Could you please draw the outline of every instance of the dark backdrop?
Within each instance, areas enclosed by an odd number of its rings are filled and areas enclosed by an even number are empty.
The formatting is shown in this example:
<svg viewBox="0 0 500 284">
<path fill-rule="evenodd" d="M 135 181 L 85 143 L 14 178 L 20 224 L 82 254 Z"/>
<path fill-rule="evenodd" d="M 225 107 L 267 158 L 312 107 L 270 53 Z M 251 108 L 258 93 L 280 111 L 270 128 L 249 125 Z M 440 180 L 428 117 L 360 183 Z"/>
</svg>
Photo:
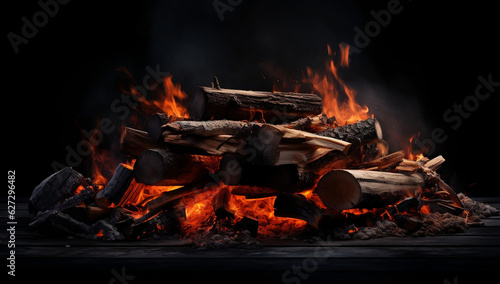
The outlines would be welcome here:
<svg viewBox="0 0 500 284">
<path fill-rule="evenodd" d="M 440 174 L 454 187 L 471 195 L 500 195 L 496 181 L 498 145 L 496 116 L 498 91 L 482 101 L 473 98 L 481 76 L 492 81 L 500 81 L 497 11 L 493 3 L 437 4 L 433 1 L 363 1 L 274 1 L 249 0 L 181 1 L 74 1 L 49 7 L 52 14 L 43 18 L 41 6 L 35 1 L 9 1 L 3 10 L 4 28 L 3 117 L 6 159 L 3 164 L 6 170 L 16 170 L 17 195 L 28 195 L 38 183 L 53 172 L 51 164 L 56 161 L 64 165 L 68 147 L 75 149 L 82 138 L 82 130 L 92 131 L 98 119 L 109 118 L 116 124 L 128 124 L 111 111 L 110 106 L 121 94 L 119 86 L 128 80 L 116 67 L 124 66 L 140 81 L 147 73 L 146 66 L 171 74 L 187 93 L 195 85 L 208 85 L 216 74 L 224 87 L 271 91 L 274 81 L 300 79 L 307 66 L 322 68 L 327 58 L 326 45 L 337 51 L 339 42 L 347 42 L 360 50 L 351 54 L 351 68 L 341 70 L 344 80 L 357 90 L 359 102 L 368 106 L 382 124 L 392 152 L 401 148 L 400 141 L 420 132 L 419 141 L 430 139 L 435 131 L 438 142 L 429 156 L 443 155 L 447 160 Z M 9 39 L 9 32 L 23 37 L 23 16 L 32 23 L 34 14 L 39 26 L 36 32 L 28 29 L 29 36 L 16 53 Z M 111 149 L 119 134 L 116 130 L 103 138 L 102 147 Z M 472 110 L 458 115 L 453 104 L 464 104 L 464 99 Z M 86 157 L 76 168 L 87 176 L 90 158 Z M 213 4 L 224 10 L 222 19 Z M 377 14 L 385 22 L 375 25 Z M 383 9 L 394 11 L 389 19 Z M 358 29 L 369 34 L 366 38 L 360 35 Z M 442 117 L 450 109 L 447 122 Z"/>
</svg>

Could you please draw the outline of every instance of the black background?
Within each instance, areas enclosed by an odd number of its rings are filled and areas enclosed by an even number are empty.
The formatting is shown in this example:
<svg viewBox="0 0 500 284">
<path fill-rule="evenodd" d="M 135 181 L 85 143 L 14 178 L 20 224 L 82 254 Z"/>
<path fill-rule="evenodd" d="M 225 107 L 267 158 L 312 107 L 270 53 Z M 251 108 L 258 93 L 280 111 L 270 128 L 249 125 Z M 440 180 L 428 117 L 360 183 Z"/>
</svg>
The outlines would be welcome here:
<svg viewBox="0 0 500 284">
<path fill-rule="evenodd" d="M 81 130 L 93 130 L 99 118 L 110 117 L 116 124 L 128 124 L 118 119 L 110 110 L 111 103 L 122 95 L 119 86 L 128 80 L 115 68 L 125 66 L 139 81 L 146 75 L 145 66 L 171 73 L 187 92 L 196 85 L 209 85 L 214 75 L 218 76 L 223 87 L 240 89 L 271 90 L 275 80 L 290 80 L 301 77 L 307 66 L 321 70 L 327 59 L 327 43 L 336 51 L 340 42 L 354 44 L 355 26 L 365 31 L 365 25 L 374 19 L 370 12 L 387 8 L 388 1 L 280 1 L 244 0 L 231 11 L 226 11 L 221 22 L 211 0 L 201 1 L 72 1 L 59 7 L 59 11 L 15 54 L 7 35 L 11 32 L 21 35 L 22 17 L 30 19 L 41 9 L 36 1 L 10 1 L 4 4 L 2 16 L 4 20 L 3 109 L 3 137 L 7 142 L 3 149 L 7 156 L 3 161 L 5 170 L 16 170 L 17 195 L 28 195 L 38 183 L 53 172 L 51 164 L 55 160 L 64 164 L 67 146 L 74 148 L 82 138 Z M 381 121 L 386 139 L 391 143 L 391 152 L 401 149 L 401 141 L 420 131 L 420 139 L 430 138 L 433 129 L 442 128 L 448 139 L 438 144 L 430 157 L 442 154 L 447 160 L 440 173 L 456 189 L 474 196 L 500 195 L 496 182 L 498 155 L 497 91 L 480 103 L 478 108 L 454 130 L 442 118 L 444 112 L 474 93 L 480 75 L 486 78 L 491 74 L 493 81 L 500 81 L 498 27 L 498 11 L 492 2 L 480 1 L 464 4 L 439 3 L 435 1 L 401 0 L 401 13 L 391 15 L 391 22 L 380 30 L 360 53 L 351 55 L 351 68 L 341 70 L 344 80 L 358 91 L 358 101 L 368 106 L 373 114 Z M 106 136 L 101 146 L 111 148 L 120 133 L 116 131 Z M 76 169 L 88 176 L 89 157 Z"/>
</svg>

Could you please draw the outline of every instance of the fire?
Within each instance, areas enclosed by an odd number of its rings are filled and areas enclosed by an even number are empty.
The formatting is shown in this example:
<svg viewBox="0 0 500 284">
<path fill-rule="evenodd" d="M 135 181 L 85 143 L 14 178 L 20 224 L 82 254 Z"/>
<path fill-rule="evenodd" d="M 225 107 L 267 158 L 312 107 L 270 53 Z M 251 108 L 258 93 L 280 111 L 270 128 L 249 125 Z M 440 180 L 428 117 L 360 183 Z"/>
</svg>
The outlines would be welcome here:
<svg viewBox="0 0 500 284">
<path fill-rule="evenodd" d="M 184 106 L 179 103 L 188 98 L 187 94 L 181 89 L 181 84 L 174 84 L 172 80 L 172 75 L 163 78 L 163 93 L 160 93 L 158 100 L 152 100 L 153 104 L 169 115 L 173 115 L 177 117 L 188 117 L 188 111 Z"/>
<path fill-rule="evenodd" d="M 415 135 L 414 135 L 409 138 L 409 145 L 406 150 L 407 156 L 409 160 L 418 161 L 424 158 L 424 156 L 422 153 L 414 154 L 413 151 L 413 143 L 414 139 L 419 137 L 420 133 L 419 133 Z"/>
<path fill-rule="evenodd" d="M 172 74 L 161 79 L 161 84 L 162 88 L 157 87 L 151 90 L 152 92 L 151 97 L 146 92 L 145 88 L 138 88 L 135 84 L 135 80 L 131 73 L 125 67 L 121 67 L 116 69 L 125 73 L 132 81 L 131 85 L 127 87 L 121 87 L 121 90 L 125 93 L 134 96 L 141 105 L 141 109 L 148 114 L 159 112 L 161 112 L 178 117 L 189 117 L 187 109 L 183 104 L 188 96 L 182 89 L 180 84 L 172 82 Z"/>
<path fill-rule="evenodd" d="M 240 218 L 247 216 L 258 220 L 259 227 L 258 232 L 259 236 L 272 236 L 292 234 L 305 228 L 306 222 L 301 220 L 289 218 L 276 217 L 274 214 L 274 202 L 277 197 L 272 197 L 247 200 L 245 197 L 241 196 L 232 195 L 229 204 L 231 209 L 235 211 L 235 215 Z"/>
<path fill-rule="evenodd" d="M 355 90 L 347 86 L 343 80 L 339 77 L 338 70 L 334 62 L 331 47 L 327 45 L 328 53 L 330 58 L 327 62 L 326 67 L 326 72 L 322 73 L 313 71 L 309 66 L 307 69 L 307 77 L 304 82 L 312 84 L 313 91 L 319 93 L 323 100 L 323 112 L 329 117 L 335 116 L 338 123 L 342 125 L 354 123 L 360 120 L 364 120 L 370 117 L 368 107 L 360 105 L 355 99 L 356 94 Z M 340 67 L 349 67 L 349 45 L 340 44 L 340 51 L 341 54 Z"/>
</svg>

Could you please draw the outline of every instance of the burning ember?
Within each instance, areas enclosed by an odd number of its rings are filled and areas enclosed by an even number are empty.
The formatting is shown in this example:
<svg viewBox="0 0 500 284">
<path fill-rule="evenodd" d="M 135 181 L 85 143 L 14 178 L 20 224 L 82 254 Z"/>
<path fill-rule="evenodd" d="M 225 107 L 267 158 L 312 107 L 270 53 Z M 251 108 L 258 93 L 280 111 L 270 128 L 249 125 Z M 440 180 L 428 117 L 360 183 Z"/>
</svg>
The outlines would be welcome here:
<svg viewBox="0 0 500 284">
<path fill-rule="evenodd" d="M 107 150 L 94 149 L 92 180 L 70 168 L 66 168 L 50 176 L 34 189 L 29 206 L 34 218 L 29 226 L 41 234 L 61 233 L 108 240 L 135 239 L 177 235 L 189 239 L 196 245 L 205 247 L 260 246 L 259 239 L 270 237 L 288 238 L 303 235 L 327 235 L 343 239 L 363 239 L 387 236 L 423 236 L 464 230 L 468 225 L 481 223 L 478 216 L 497 214 L 495 210 L 454 192 L 436 172 L 445 160 L 441 155 L 432 159 L 412 153 L 410 149 L 390 153 L 382 134 L 382 126 L 369 112 L 368 107 L 356 103 L 354 90 L 348 87 L 339 76 L 331 48 L 327 47 L 329 58 L 325 72 L 316 72 L 308 68 L 304 82 L 312 85 L 314 94 L 290 92 L 263 92 L 227 89 L 221 88 L 216 78 L 211 87 L 198 87 L 188 96 L 169 76 L 163 79 L 163 87 L 149 99 L 134 87 L 122 89 L 142 103 L 143 114 L 152 116 L 145 130 L 122 128 L 121 151 L 132 160 L 127 163 L 118 163 Z M 340 46 L 340 67 L 348 67 L 349 46 Z M 127 69 L 119 69 L 132 77 Z"/>
</svg>

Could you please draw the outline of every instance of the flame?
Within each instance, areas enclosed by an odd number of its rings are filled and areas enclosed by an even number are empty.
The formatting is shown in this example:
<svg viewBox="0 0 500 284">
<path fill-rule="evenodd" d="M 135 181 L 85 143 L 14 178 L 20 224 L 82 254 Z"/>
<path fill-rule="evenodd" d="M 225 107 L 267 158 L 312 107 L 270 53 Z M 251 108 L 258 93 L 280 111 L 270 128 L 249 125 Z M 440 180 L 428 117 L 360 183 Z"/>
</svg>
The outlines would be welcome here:
<svg viewBox="0 0 500 284">
<path fill-rule="evenodd" d="M 172 76 L 170 75 L 162 79 L 164 92 L 159 94 L 159 99 L 151 101 L 159 108 L 164 112 L 170 115 L 173 115 L 177 117 L 189 117 L 188 112 L 186 108 L 179 103 L 184 100 L 188 97 L 186 93 L 181 89 L 181 84 L 174 84 L 172 80 Z"/>
<path fill-rule="evenodd" d="M 235 215 L 240 218 L 246 217 L 250 217 L 258 220 L 259 227 L 258 228 L 258 235 L 263 237 L 268 236 L 290 235 L 304 229 L 306 225 L 306 222 L 301 220 L 290 218 L 276 217 L 274 214 L 274 202 L 277 197 L 272 197 L 248 200 L 243 196 L 232 195 L 229 203 L 230 209 L 235 211 Z"/>
<path fill-rule="evenodd" d="M 406 149 L 406 155 L 409 160 L 418 161 L 424 158 L 424 156 L 422 153 L 414 154 L 413 151 L 413 141 L 414 139 L 419 137 L 420 133 L 417 133 L 409 138 L 409 145 Z"/>
<path fill-rule="evenodd" d="M 334 63 L 331 48 L 328 44 L 327 48 L 330 59 L 327 62 L 325 75 L 314 71 L 309 67 L 307 67 L 307 77 L 304 82 L 312 84 L 313 92 L 319 93 L 323 100 L 323 112 L 329 117 L 335 116 L 338 124 L 342 125 L 354 123 L 360 120 L 364 120 L 370 117 L 368 107 L 360 105 L 355 99 L 356 93 L 354 89 L 348 87 L 343 80 L 339 77 L 337 68 Z M 349 55 L 349 45 L 341 44 L 340 49 L 341 56 L 340 66 L 345 67 L 349 67 L 348 53 Z"/>
<path fill-rule="evenodd" d="M 162 88 L 157 87 L 151 90 L 151 97 L 145 92 L 145 88 L 138 89 L 135 84 L 135 80 L 131 73 L 125 67 L 120 67 L 115 70 L 124 72 L 131 80 L 131 85 L 127 87 L 121 87 L 122 92 L 134 96 L 141 104 L 142 111 L 151 114 L 161 112 L 178 117 L 189 117 L 188 110 L 183 104 L 188 96 L 182 89 L 180 84 L 173 83 L 172 74 L 161 79 L 161 84 Z"/>
</svg>

